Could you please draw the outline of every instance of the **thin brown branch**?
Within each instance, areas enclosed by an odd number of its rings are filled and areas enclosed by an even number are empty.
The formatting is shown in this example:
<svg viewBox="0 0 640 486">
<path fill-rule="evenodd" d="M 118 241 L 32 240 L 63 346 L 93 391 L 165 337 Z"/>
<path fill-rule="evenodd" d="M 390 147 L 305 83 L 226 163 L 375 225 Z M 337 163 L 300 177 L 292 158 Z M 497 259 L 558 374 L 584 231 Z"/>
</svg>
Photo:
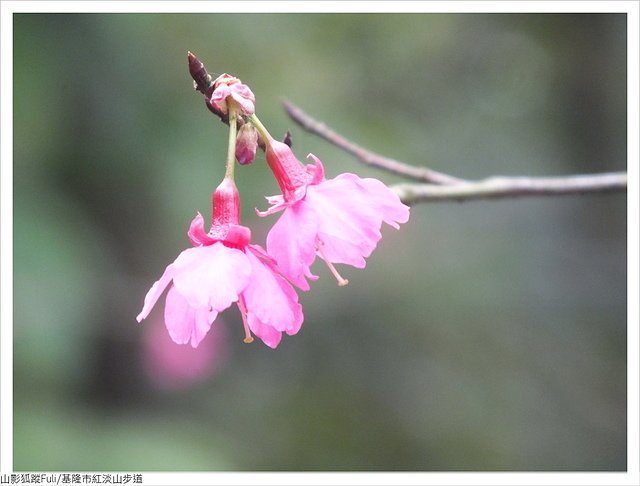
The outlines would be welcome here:
<svg viewBox="0 0 640 486">
<path fill-rule="evenodd" d="M 424 182 L 423 184 L 399 184 L 393 187 L 405 203 L 441 201 L 463 201 L 475 199 L 492 199 L 534 196 L 571 195 L 579 194 L 623 192 L 627 191 L 627 173 L 608 173 L 588 175 L 575 175 L 559 177 L 504 177 L 494 176 L 477 182 L 458 178 L 423 167 L 418 167 L 385 157 L 365 149 L 350 141 L 328 128 L 325 124 L 314 119 L 292 103 L 285 101 L 284 106 L 290 117 L 304 129 L 326 140 L 355 157 L 364 163 L 403 177 Z"/>
<path fill-rule="evenodd" d="M 225 124 L 229 125 L 228 116 L 217 110 L 210 104 L 206 102 L 210 97 L 214 89 L 214 81 L 204 65 L 192 52 L 188 51 L 187 55 L 189 72 L 194 82 L 194 89 L 204 95 L 205 101 L 205 105 L 208 110 L 220 118 Z"/>
<path fill-rule="evenodd" d="M 527 177 L 493 177 L 475 182 L 468 182 L 454 185 L 442 186 L 431 184 L 399 184 L 391 187 L 405 203 L 410 204 L 421 202 L 468 201 L 468 200 L 510 198 L 533 196 L 573 195 L 579 194 L 623 192 L 627 191 L 627 173 L 604 173 L 602 174 L 539 178 Z"/>
<path fill-rule="evenodd" d="M 283 101 L 284 107 L 290 117 L 304 129 L 328 141 L 346 152 L 351 154 L 364 163 L 410 179 L 441 185 L 458 184 L 466 181 L 425 167 L 418 167 L 376 154 L 346 139 L 329 128 L 323 123 L 315 120 L 298 107 L 287 101 Z"/>
</svg>

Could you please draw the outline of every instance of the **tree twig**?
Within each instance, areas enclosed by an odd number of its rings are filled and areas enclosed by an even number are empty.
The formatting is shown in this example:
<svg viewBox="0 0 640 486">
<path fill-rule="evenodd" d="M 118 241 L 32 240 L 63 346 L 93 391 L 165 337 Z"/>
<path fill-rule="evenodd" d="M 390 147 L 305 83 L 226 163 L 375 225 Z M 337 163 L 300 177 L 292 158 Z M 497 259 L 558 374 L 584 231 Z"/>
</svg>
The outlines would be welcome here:
<svg viewBox="0 0 640 486">
<path fill-rule="evenodd" d="M 539 178 L 529 177 L 492 177 L 481 181 L 442 186 L 431 184 L 399 184 L 392 187 L 404 203 L 457 201 L 461 202 L 469 200 L 509 198 L 532 196 L 570 195 L 593 193 L 602 193 L 623 192 L 627 190 L 627 173 L 603 173 L 602 174 Z"/>
<path fill-rule="evenodd" d="M 623 192 L 627 191 L 627 174 L 623 172 L 555 177 L 510 177 L 494 176 L 478 181 L 471 181 L 455 177 L 423 167 L 418 167 L 385 157 L 365 149 L 350 141 L 328 128 L 325 124 L 314 119 L 292 103 L 285 101 L 284 106 L 290 117 L 304 129 L 326 140 L 355 157 L 364 163 L 403 177 L 424 182 L 420 184 L 399 184 L 392 187 L 405 203 L 445 201 L 463 201 L 475 199 L 492 199 L 534 196 L 571 195 L 579 194 Z"/>
<path fill-rule="evenodd" d="M 465 182 L 464 180 L 424 167 L 418 167 L 376 154 L 346 139 L 329 128 L 323 123 L 315 120 L 298 107 L 287 101 L 283 101 L 284 107 L 290 117 L 304 129 L 323 138 L 343 150 L 351 154 L 364 163 L 410 179 L 441 185 L 455 184 Z"/>
</svg>

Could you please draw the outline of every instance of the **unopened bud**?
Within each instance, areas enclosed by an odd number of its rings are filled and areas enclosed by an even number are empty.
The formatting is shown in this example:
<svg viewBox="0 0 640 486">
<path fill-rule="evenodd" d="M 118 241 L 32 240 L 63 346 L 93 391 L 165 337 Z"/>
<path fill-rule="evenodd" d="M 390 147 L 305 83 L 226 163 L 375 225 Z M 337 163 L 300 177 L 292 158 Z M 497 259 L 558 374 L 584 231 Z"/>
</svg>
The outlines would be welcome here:
<svg viewBox="0 0 640 486">
<path fill-rule="evenodd" d="M 213 82 L 211 77 L 206 70 L 203 64 L 194 54 L 189 51 L 188 54 L 188 65 L 190 74 L 194 81 L 194 88 L 209 98 L 213 90 Z"/>
<path fill-rule="evenodd" d="M 236 160 L 242 165 L 250 164 L 255 159 L 258 143 L 258 133 L 256 128 L 250 123 L 246 123 L 239 129 L 236 141 Z"/>
</svg>

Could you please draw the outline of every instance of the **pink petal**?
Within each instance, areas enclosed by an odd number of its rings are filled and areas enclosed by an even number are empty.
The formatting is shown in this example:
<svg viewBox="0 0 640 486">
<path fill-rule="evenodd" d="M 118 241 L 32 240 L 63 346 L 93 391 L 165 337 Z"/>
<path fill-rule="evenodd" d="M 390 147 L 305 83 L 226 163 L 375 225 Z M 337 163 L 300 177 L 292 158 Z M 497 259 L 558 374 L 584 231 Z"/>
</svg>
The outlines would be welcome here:
<svg viewBox="0 0 640 486">
<path fill-rule="evenodd" d="M 166 267 L 165 271 L 159 280 L 154 283 L 151 288 L 145 296 L 143 308 L 139 315 L 135 318 L 140 322 L 147 317 L 159 298 L 162 294 L 167 286 L 171 281 L 175 273 L 175 269 L 174 264 L 171 264 Z"/>
<path fill-rule="evenodd" d="M 251 101 L 255 101 L 255 96 L 249 86 L 243 83 L 235 83 L 230 85 L 232 97 L 236 98 L 237 97 L 244 98 Z"/>
<path fill-rule="evenodd" d="M 365 268 L 366 264 L 365 258 L 371 255 L 376 244 L 367 244 L 363 243 L 359 244 L 355 244 L 351 241 L 339 237 L 320 234 L 318 237 L 319 256 L 328 262 L 335 263 L 341 263 L 350 265 L 356 268 Z"/>
<path fill-rule="evenodd" d="M 402 203 L 397 194 L 390 189 L 382 182 L 373 178 L 366 178 L 362 179 L 353 174 L 345 173 L 336 177 L 335 180 L 351 180 L 367 193 L 367 197 L 372 205 L 376 207 L 376 211 L 382 216 L 383 221 L 399 230 L 399 223 L 406 223 L 409 218 L 410 211 L 409 207 Z"/>
<path fill-rule="evenodd" d="M 266 196 L 265 198 L 269 204 L 274 205 L 278 204 L 279 205 L 284 203 L 284 197 L 281 195 L 276 195 L 272 196 Z"/>
<path fill-rule="evenodd" d="M 269 215 L 274 214 L 284 209 L 289 205 L 284 199 L 283 195 L 277 195 L 273 196 L 267 196 L 266 198 L 271 207 L 264 211 L 260 211 L 256 209 L 257 215 L 261 217 L 265 217 Z"/>
<path fill-rule="evenodd" d="M 381 237 L 380 228 L 382 220 L 380 215 L 363 190 L 351 180 L 346 179 L 333 179 L 308 187 L 306 201 L 316 214 L 318 219 L 318 239 L 322 244 L 321 253 L 329 262 L 350 264 L 360 269 L 365 266 L 364 257 L 369 256 L 376 246 Z"/>
<path fill-rule="evenodd" d="M 297 334 L 303 322 L 302 306 L 298 303 L 298 295 L 288 281 L 279 274 L 273 262 L 259 258 L 261 254 L 260 248 L 248 247 L 246 253 L 252 268 L 251 280 L 244 291 L 243 296 L 248 315 L 253 315 L 261 323 L 280 331 L 286 331 L 289 335 Z"/>
<path fill-rule="evenodd" d="M 309 290 L 309 285 L 305 278 L 317 279 L 317 277 L 311 274 L 309 268 L 315 258 L 315 250 L 318 225 L 318 218 L 313 210 L 303 201 L 298 201 L 286 209 L 267 235 L 267 252 L 277 263 L 279 268 L 286 277 L 297 286 L 303 290 Z"/>
<path fill-rule="evenodd" d="M 315 164 L 309 164 L 305 166 L 306 171 L 311 175 L 311 179 L 309 183 L 314 185 L 318 184 L 324 180 L 325 174 L 324 167 L 322 163 L 319 158 L 314 155 L 310 153 L 306 157 L 314 160 Z"/>
<path fill-rule="evenodd" d="M 254 314 L 249 313 L 247 316 L 247 322 L 252 332 L 257 336 L 268 346 L 274 349 L 278 346 L 281 340 L 282 333 L 274 328 L 259 321 Z"/>
<path fill-rule="evenodd" d="M 255 111 L 255 97 L 251 90 L 247 85 L 237 82 L 238 80 L 232 77 L 228 80 L 219 78 L 215 81 L 216 87 L 211 96 L 210 101 L 217 109 L 226 114 L 228 111 L 227 97 L 231 96 L 240 106 L 244 115 L 252 115 Z"/>
<path fill-rule="evenodd" d="M 214 310 L 220 312 L 238 300 L 240 294 L 248 284 L 251 271 L 251 267 L 245 254 L 240 250 L 226 247 L 220 241 L 208 246 L 192 248 L 182 252 L 174 262 L 175 270 L 173 281 L 177 291 L 185 298 L 191 307 L 198 308 L 209 306 Z"/>
<path fill-rule="evenodd" d="M 192 347 L 196 348 L 209 330 L 218 313 L 207 306 L 197 308 L 191 307 L 186 299 L 173 286 L 168 290 L 165 306 L 165 323 L 170 336 L 175 343 L 180 344 L 185 344 L 190 342 Z"/>
<path fill-rule="evenodd" d="M 216 108 L 220 111 L 225 114 L 229 111 L 227 106 L 226 99 L 232 92 L 227 84 L 222 83 L 217 86 L 213 92 L 211 96 L 210 101 L 213 105 Z"/>
<path fill-rule="evenodd" d="M 212 244 L 216 240 L 214 240 L 207 235 L 204 230 L 204 223 L 202 215 L 198 212 L 194 219 L 192 221 L 189 228 L 188 232 L 188 236 L 190 240 L 194 246 L 203 246 Z"/>
<path fill-rule="evenodd" d="M 231 96 L 241 107 L 242 111 L 245 115 L 252 115 L 255 111 L 255 104 L 252 100 L 247 98 L 245 93 L 239 92 L 238 93 L 236 89 L 232 89 Z M 240 85 L 235 85 L 231 88 L 233 88 Z M 251 91 L 248 92 L 252 95 Z"/>
</svg>

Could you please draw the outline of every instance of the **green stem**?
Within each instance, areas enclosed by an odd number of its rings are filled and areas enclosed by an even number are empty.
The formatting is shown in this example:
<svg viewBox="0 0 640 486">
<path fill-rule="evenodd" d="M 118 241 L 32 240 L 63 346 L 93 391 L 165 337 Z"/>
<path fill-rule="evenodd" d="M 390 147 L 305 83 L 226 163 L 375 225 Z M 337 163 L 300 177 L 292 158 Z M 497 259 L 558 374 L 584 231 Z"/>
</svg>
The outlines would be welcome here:
<svg viewBox="0 0 640 486">
<path fill-rule="evenodd" d="M 263 138 L 264 142 L 268 144 L 273 138 L 269 133 L 264 125 L 263 125 L 255 114 L 251 114 L 248 118 L 258 131 L 261 137 Z"/>
<path fill-rule="evenodd" d="M 236 111 L 230 102 L 229 104 L 229 136 L 228 151 L 226 165 L 225 178 L 234 179 L 235 157 L 236 149 L 237 127 L 237 109 Z"/>
</svg>

